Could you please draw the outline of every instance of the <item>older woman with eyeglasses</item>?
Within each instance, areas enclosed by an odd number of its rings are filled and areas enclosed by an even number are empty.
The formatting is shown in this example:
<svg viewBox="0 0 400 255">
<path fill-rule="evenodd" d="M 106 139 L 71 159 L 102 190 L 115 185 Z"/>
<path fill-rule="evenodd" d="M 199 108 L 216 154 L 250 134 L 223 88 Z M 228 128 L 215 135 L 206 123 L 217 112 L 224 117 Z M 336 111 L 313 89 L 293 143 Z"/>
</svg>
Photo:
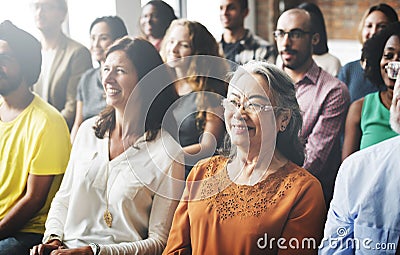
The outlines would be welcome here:
<svg viewBox="0 0 400 255">
<path fill-rule="evenodd" d="M 317 179 L 297 164 L 302 164 L 304 157 L 304 147 L 298 136 L 302 124 L 302 120 L 293 85 L 289 77 L 275 66 L 264 62 L 252 61 L 237 69 L 228 88 L 227 99 L 223 100 L 225 124 L 228 135 L 226 150 L 230 156 L 216 156 L 200 161 L 189 174 L 184 195 L 176 211 L 166 248 L 163 254 L 313 254 L 317 253 L 316 249 L 322 237 L 323 225 L 326 211 L 321 186 Z"/>
</svg>

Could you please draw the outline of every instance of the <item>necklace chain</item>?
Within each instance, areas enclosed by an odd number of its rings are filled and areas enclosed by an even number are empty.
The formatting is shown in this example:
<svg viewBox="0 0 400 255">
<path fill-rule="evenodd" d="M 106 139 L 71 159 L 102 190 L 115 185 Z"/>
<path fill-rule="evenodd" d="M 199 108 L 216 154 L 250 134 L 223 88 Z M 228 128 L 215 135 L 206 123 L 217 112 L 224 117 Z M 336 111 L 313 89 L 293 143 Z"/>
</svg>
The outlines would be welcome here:
<svg viewBox="0 0 400 255">
<path fill-rule="evenodd" d="M 112 185 L 111 184 L 110 191 L 108 191 L 108 183 L 109 167 L 109 163 L 107 163 L 106 170 L 106 181 L 105 185 L 106 209 L 104 213 L 103 218 L 107 226 L 110 228 L 112 227 L 112 219 L 113 221 L 112 215 L 109 210 L 109 197 Z"/>
</svg>

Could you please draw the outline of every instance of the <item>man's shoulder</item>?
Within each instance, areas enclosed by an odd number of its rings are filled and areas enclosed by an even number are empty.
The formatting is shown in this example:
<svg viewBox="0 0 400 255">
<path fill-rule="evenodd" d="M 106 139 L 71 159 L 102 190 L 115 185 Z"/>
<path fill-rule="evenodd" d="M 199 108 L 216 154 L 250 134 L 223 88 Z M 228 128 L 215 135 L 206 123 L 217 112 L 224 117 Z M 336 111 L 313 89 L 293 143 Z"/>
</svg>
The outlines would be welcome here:
<svg viewBox="0 0 400 255">
<path fill-rule="evenodd" d="M 356 60 L 349 62 L 344 65 L 343 68 L 347 69 L 351 68 L 349 69 L 360 66 L 361 68 L 360 61 L 361 60 Z"/>
<path fill-rule="evenodd" d="M 245 43 L 249 45 L 256 45 L 259 47 L 273 47 L 273 44 L 259 36 L 251 32 L 250 30 L 246 29 L 246 36 L 244 39 Z"/>
<path fill-rule="evenodd" d="M 272 63 L 275 63 L 276 61 L 277 52 L 274 45 L 259 36 L 253 34 L 248 30 L 246 30 L 246 36 L 244 40 L 242 40 L 243 42 L 244 49 L 243 53 L 247 61 L 243 61 L 241 62 L 246 62 L 251 59 L 261 60 L 265 60 Z"/>
<path fill-rule="evenodd" d="M 344 160 L 339 170 L 335 184 L 337 193 L 336 204 L 342 203 L 347 200 L 353 214 L 359 216 L 358 222 L 361 223 L 369 218 L 369 220 L 374 220 L 369 213 L 375 211 L 375 216 L 383 217 L 385 215 L 391 214 L 394 209 L 398 213 L 398 205 L 387 199 L 387 195 L 399 194 L 400 190 L 398 183 L 400 182 L 400 174 L 398 165 L 398 152 L 400 148 L 400 136 L 385 141 L 354 153 Z M 375 209 L 380 208 L 380 210 Z"/>
<path fill-rule="evenodd" d="M 273 47 L 273 44 L 270 42 L 257 35 L 253 35 L 253 38 L 257 43 L 260 47 Z"/>
<path fill-rule="evenodd" d="M 339 79 L 321 68 L 320 74 L 320 78 L 318 79 L 321 86 L 329 90 L 338 90 L 346 91 L 348 95 L 348 89 L 345 83 L 343 82 Z"/>
<path fill-rule="evenodd" d="M 32 103 L 31 107 L 33 107 L 32 112 L 34 119 L 38 123 L 45 124 L 46 127 L 62 125 L 66 125 L 64 117 L 61 114 L 55 107 L 49 104 L 42 99 L 36 94 L 35 93 L 35 97 Z"/>
<path fill-rule="evenodd" d="M 77 52 L 79 52 L 79 55 L 84 54 L 89 54 L 89 58 L 90 57 L 90 53 L 88 49 L 82 44 L 69 37 L 64 35 L 63 39 L 64 41 L 65 49 L 70 52 L 72 53 Z"/>
<path fill-rule="evenodd" d="M 97 78 L 97 76 L 98 76 L 100 72 L 100 68 L 99 67 L 97 68 L 91 68 L 85 71 L 82 75 L 82 79 L 92 79 L 93 77 Z"/>
<path fill-rule="evenodd" d="M 84 45 L 77 41 L 71 38 L 66 36 L 65 38 L 66 42 L 69 47 L 78 48 L 87 48 Z"/>
<path fill-rule="evenodd" d="M 396 136 L 364 149 L 356 152 L 352 154 L 342 162 L 343 167 L 355 166 L 359 169 L 366 168 L 370 168 L 377 164 L 382 166 L 386 164 L 390 164 L 390 159 L 397 160 L 398 155 L 397 154 L 400 149 L 400 136 Z"/>
</svg>

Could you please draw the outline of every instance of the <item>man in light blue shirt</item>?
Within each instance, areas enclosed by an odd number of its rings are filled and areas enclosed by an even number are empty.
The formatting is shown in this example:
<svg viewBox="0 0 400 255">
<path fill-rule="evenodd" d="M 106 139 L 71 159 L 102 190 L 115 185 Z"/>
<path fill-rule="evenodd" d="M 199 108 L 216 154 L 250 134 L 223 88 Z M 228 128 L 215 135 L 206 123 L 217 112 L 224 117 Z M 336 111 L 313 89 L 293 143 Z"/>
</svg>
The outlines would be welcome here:
<svg viewBox="0 0 400 255">
<path fill-rule="evenodd" d="M 320 246 L 319 254 L 395 254 L 400 234 L 400 135 L 353 154 L 345 160 L 341 166 L 336 180 L 334 194 L 330 207 L 324 233 L 324 237 Z M 392 130 L 400 134 L 400 73 L 395 84 L 390 114 Z"/>
</svg>

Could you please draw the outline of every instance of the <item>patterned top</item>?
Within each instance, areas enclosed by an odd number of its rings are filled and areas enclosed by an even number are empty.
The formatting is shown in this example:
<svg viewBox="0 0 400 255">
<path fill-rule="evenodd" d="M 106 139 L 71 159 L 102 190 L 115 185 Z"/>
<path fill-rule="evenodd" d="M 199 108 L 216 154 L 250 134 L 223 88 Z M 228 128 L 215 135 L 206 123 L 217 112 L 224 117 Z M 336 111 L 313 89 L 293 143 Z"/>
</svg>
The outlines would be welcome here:
<svg viewBox="0 0 400 255">
<path fill-rule="evenodd" d="M 224 53 L 225 58 L 231 61 L 235 62 L 240 65 L 244 64 L 251 60 L 262 60 L 267 61 L 271 63 L 275 63 L 276 59 L 277 53 L 273 44 L 265 40 L 258 36 L 252 34 L 251 31 L 246 29 L 245 36 L 240 40 L 235 43 L 225 43 L 223 36 L 219 44 L 221 49 Z"/>
<path fill-rule="evenodd" d="M 301 135 L 306 142 L 306 158 L 303 167 L 308 170 L 320 180 L 323 188 L 326 201 L 329 202 L 332 194 L 335 177 L 341 161 L 340 142 L 340 133 L 343 128 L 350 100 L 348 90 L 346 85 L 319 67 L 314 62 L 303 78 L 303 79 L 296 83 L 296 95 L 303 117 L 303 125 Z"/>
<path fill-rule="evenodd" d="M 216 156 L 199 162 L 194 168 L 189 175 L 183 199 L 180 203 L 175 214 L 171 231 L 164 254 L 276 254 L 279 250 L 279 254 L 293 254 L 293 250 L 289 247 L 288 242 L 293 238 L 301 243 L 307 238 L 317 245 L 308 246 L 315 249 L 303 249 L 295 251 L 304 254 L 317 254 L 316 249 L 321 239 L 325 215 L 325 206 L 321 186 L 317 179 L 304 169 L 290 162 L 264 180 L 252 186 L 235 184 L 228 175 L 226 167 L 228 159 L 220 156 Z M 287 242 L 280 247 L 273 241 L 283 237 Z"/>
</svg>

